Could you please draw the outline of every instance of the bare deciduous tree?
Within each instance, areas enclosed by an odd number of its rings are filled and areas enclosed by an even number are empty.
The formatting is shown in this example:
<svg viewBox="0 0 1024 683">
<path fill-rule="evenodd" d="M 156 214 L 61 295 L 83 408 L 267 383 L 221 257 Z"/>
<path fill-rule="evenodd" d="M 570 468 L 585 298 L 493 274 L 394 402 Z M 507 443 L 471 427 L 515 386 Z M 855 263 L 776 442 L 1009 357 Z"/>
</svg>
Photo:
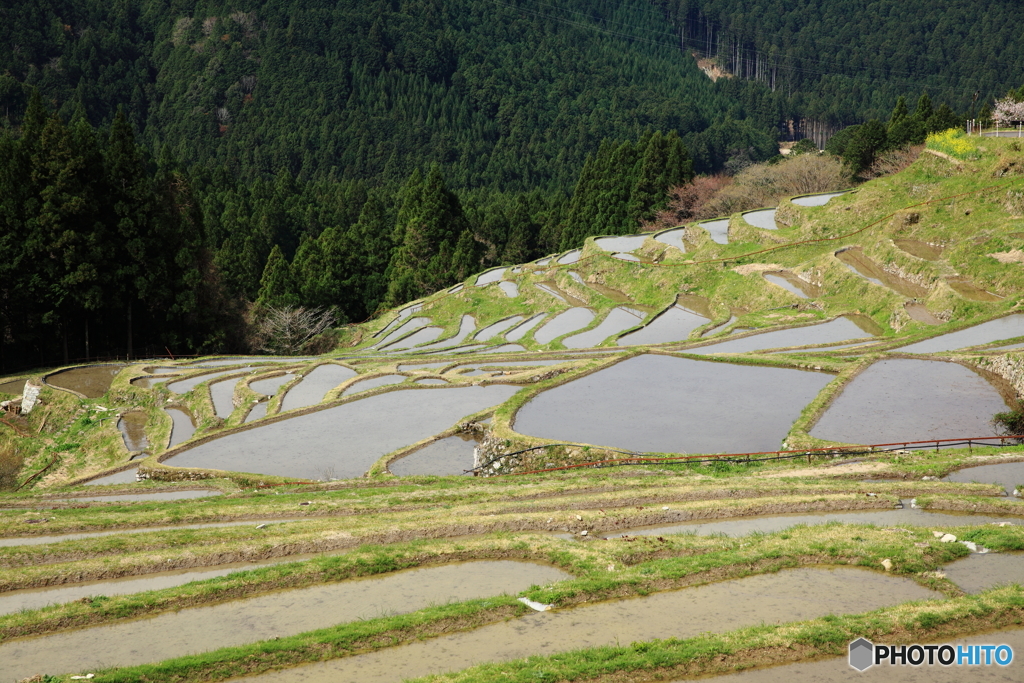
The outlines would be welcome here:
<svg viewBox="0 0 1024 683">
<path fill-rule="evenodd" d="M 335 323 L 335 314 L 331 309 L 296 307 L 280 307 L 264 305 L 255 310 L 250 343 L 253 348 L 258 350 L 285 355 L 295 355 L 301 352 L 306 343 L 330 328 Z"/>
<path fill-rule="evenodd" d="M 776 206 L 781 199 L 802 194 L 834 191 L 847 188 L 851 182 L 841 163 L 836 157 L 829 155 L 802 154 L 775 164 L 760 164 L 748 167 L 735 176 L 734 182 L 720 190 L 714 198 L 704 204 L 701 210 L 705 217 L 727 216 L 737 212 L 768 206 Z"/>
</svg>

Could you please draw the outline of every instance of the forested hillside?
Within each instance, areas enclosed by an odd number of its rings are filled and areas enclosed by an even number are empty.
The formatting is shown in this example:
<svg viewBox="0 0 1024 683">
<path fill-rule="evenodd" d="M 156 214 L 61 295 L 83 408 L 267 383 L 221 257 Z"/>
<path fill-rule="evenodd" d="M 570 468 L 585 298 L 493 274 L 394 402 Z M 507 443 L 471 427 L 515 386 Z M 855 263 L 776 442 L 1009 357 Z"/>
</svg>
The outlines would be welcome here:
<svg viewBox="0 0 1024 683">
<path fill-rule="evenodd" d="M 794 3 L 777 0 L 652 0 L 672 21 L 686 46 L 717 58 L 723 68 L 742 77 L 755 79 L 792 96 L 791 108 L 803 116 L 846 125 L 886 116 L 899 95 L 926 92 L 958 111 L 967 113 L 977 92 L 976 113 L 1019 82 L 1024 66 L 1024 51 L 1020 39 L 1024 23 L 1020 4 L 1011 0 L 997 0 L 981 3 L 964 0 L 806 0 Z"/>
<path fill-rule="evenodd" d="M 764 9 L 732 9 L 728 33 L 717 27 L 728 2 L 421 0 L 378 2 L 294 0 L 101 2 L 97 0 L 17 0 L 0 7 L 0 123 L 8 156 L 0 160 L 6 189 L 0 236 L 12 248 L 4 254 L 2 367 L 94 356 L 171 350 L 176 353 L 246 350 L 246 324 L 261 306 L 332 307 L 339 322 L 361 321 L 383 307 L 436 291 L 491 265 L 522 262 L 581 244 L 588 235 L 631 233 L 666 205 L 666 191 L 700 173 L 731 172 L 775 156 L 778 131 L 785 122 L 807 114 L 847 123 L 889 115 L 897 96 L 934 81 L 908 82 L 874 72 L 830 68 L 814 76 L 796 60 L 818 45 L 805 42 L 806 31 L 832 29 Z M 94 210 L 72 205 L 61 219 L 100 256 L 53 256 L 54 274 L 28 245 L 47 243 L 49 199 L 45 175 L 63 167 L 92 190 L 103 231 L 92 231 L 76 217 Z M 713 31 L 719 54 L 730 37 L 742 57 L 747 27 L 775 25 L 779 16 L 791 17 L 776 33 L 790 48 L 735 78 L 708 79 L 692 58 L 693 37 Z M 137 156 L 134 177 L 153 196 L 113 208 L 110 161 L 117 145 Z M 109 267 L 124 272 L 117 231 L 134 230 L 147 248 L 126 247 L 138 274 L 108 276 Z M 155 260 L 168 221 L 180 227 L 184 216 L 191 222 L 167 240 L 168 276 Z M 962 73 L 952 41 L 933 77 Z M 61 134 L 30 137 L 32 116 Z M 134 349 L 120 320 L 133 302 Z M 885 59 L 921 46 L 905 39 Z M 873 24 L 862 29 L 870 42 L 883 40 Z M 750 44 L 772 51 L 764 32 Z M 130 228 L 116 215 L 137 211 Z M 178 299 L 171 300 L 147 282 L 157 282 Z M 96 320 L 111 320 L 98 338 Z M 42 97 L 30 115 L 34 92 Z"/>
</svg>

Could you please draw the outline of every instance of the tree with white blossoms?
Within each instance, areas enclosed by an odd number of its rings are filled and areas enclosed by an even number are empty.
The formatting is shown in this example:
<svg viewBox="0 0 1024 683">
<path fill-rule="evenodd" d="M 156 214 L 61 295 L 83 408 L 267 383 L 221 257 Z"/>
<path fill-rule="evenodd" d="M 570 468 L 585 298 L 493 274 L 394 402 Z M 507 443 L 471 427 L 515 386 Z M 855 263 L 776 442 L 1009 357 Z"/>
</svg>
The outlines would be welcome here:
<svg viewBox="0 0 1024 683">
<path fill-rule="evenodd" d="M 1001 124 L 1015 123 L 1024 121 L 1024 99 L 1017 101 L 1015 93 L 1011 93 L 1007 97 L 996 101 L 994 110 L 992 115 L 994 120 Z"/>
</svg>

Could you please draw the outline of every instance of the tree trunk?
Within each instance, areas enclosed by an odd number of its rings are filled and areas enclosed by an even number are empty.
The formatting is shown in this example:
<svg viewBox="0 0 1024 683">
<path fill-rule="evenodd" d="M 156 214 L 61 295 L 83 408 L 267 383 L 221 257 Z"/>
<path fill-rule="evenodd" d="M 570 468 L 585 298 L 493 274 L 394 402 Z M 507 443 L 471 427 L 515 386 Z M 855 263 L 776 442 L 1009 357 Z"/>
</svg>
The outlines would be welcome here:
<svg viewBox="0 0 1024 683">
<path fill-rule="evenodd" d="M 126 359 L 130 359 L 133 354 L 132 316 L 132 304 L 130 300 L 127 306 L 127 350 Z"/>
</svg>

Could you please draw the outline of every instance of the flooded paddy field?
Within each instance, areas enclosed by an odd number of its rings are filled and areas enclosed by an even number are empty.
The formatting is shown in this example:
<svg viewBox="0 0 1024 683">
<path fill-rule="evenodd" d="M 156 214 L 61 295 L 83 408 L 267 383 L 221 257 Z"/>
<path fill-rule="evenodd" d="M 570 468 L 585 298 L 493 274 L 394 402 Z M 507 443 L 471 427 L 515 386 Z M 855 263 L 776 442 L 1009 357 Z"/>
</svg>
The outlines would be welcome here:
<svg viewBox="0 0 1024 683">
<path fill-rule="evenodd" d="M 166 385 L 169 390 L 178 394 L 185 394 L 193 390 L 200 384 L 206 382 L 228 375 L 236 375 L 244 370 L 241 368 L 231 368 L 233 369 L 203 374 L 181 380 L 173 381 L 169 381 Z M 150 386 L 157 380 L 145 380 Z"/>
<path fill-rule="evenodd" d="M 777 231 L 778 227 L 775 221 L 776 209 L 764 209 L 743 213 L 743 219 L 749 224 L 758 228 Z"/>
<path fill-rule="evenodd" d="M 22 394 L 26 380 L 22 379 L 18 380 L 7 381 L 0 384 L 0 393 L 15 395 L 19 395 Z"/>
<path fill-rule="evenodd" d="M 855 339 L 865 338 L 870 336 L 853 321 L 846 317 L 841 317 L 830 322 L 781 330 L 769 331 L 733 340 L 686 350 L 687 353 L 701 354 L 724 353 L 743 353 L 762 349 L 835 343 Z"/>
<path fill-rule="evenodd" d="M 875 444 L 973 436 L 988 436 L 991 432 L 990 420 L 995 413 L 1006 410 L 1005 402 L 995 388 L 979 375 L 960 365 L 946 362 L 903 359 L 890 359 L 877 361 L 853 379 L 834 400 L 810 431 L 813 437 L 845 443 Z"/>
<path fill-rule="evenodd" d="M 116 473 L 85 482 L 86 485 L 104 485 L 128 483 L 133 483 L 137 481 L 137 467 L 134 466 L 130 469 L 124 470 Z"/>
<path fill-rule="evenodd" d="M 567 337 L 562 342 L 566 348 L 587 348 L 596 346 L 611 336 L 629 328 L 634 327 L 641 323 L 645 316 L 642 312 L 624 307 L 618 307 L 611 310 L 606 317 L 597 327 L 585 332 Z"/>
<path fill-rule="evenodd" d="M 175 446 L 191 438 L 195 432 L 196 427 L 193 419 L 190 413 L 182 408 L 174 407 L 166 407 L 165 412 L 172 418 L 172 428 L 170 438 L 169 447 Z"/>
<path fill-rule="evenodd" d="M 11 547 L 27 545 L 42 545 L 115 535 L 143 533 L 179 529 L 201 529 L 217 527 L 251 526 L 255 527 L 261 524 L 279 524 L 294 520 L 286 519 L 256 519 L 251 520 L 216 523 L 184 524 L 170 526 L 161 526 L 121 529 L 109 531 L 73 533 L 45 536 L 28 536 L 0 538 L 0 547 Z"/>
<path fill-rule="evenodd" d="M 589 324 L 594 319 L 595 315 L 589 308 L 575 307 L 567 310 L 554 317 L 540 328 L 534 332 L 534 339 L 540 344 L 546 344 L 559 337 L 579 329 Z"/>
<path fill-rule="evenodd" d="M 524 406 L 515 417 L 514 429 L 519 433 L 561 441 L 580 442 L 648 452 L 695 453 L 775 451 L 801 409 L 831 380 L 831 375 L 777 368 L 732 365 L 644 354 L 541 393 Z M 767 401 L 759 393 L 742 391 L 741 387 L 773 386 L 772 399 Z M 744 414 L 744 430 L 732 429 L 730 416 Z M 620 401 L 619 396 L 630 396 L 629 402 Z"/>
<path fill-rule="evenodd" d="M 808 195 L 794 198 L 790 201 L 795 205 L 807 207 L 814 207 L 823 206 L 835 198 L 847 194 L 844 192 L 835 192 L 822 194 Z"/>
<path fill-rule="evenodd" d="M 987 483 L 997 484 L 1003 487 L 1007 494 L 1012 496 L 1015 490 L 1024 491 L 1024 462 L 1016 462 L 968 467 L 951 473 L 944 478 L 945 481 Z"/>
<path fill-rule="evenodd" d="M 710 322 L 708 319 L 689 311 L 678 305 L 674 305 L 640 329 L 622 336 L 616 341 L 617 345 L 622 346 L 656 344 L 685 341 L 693 330 Z"/>
<path fill-rule="evenodd" d="M 230 434 L 178 453 L 166 461 L 168 465 L 263 473 L 288 477 L 319 478 L 325 470 L 333 470 L 335 477 L 359 477 L 382 455 L 436 434 L 452 426 L 459 418 L 503 402 L 517 391 L 518 387 L 495 385 L 484 387 L 393 391 L 251 429 Z M 314 394 L 322 399 L 325 384 L 319 384 Z"/>
<path fill-rule="evenodd" d="M 355 377 L 357 373 L 353 370 L 343 366 L 331 364 L 324 364 L 316 367 L 304 377 L 285 394 L 281 407 L 282 412 L 311 406 L 321 402 L 327 393 L 347 380 Z"/>
<path fill-rule="evenodd" d="M 938 353 L 968 347 L 992 343 L 1001 340 L 1024 336 L 1024 314 L 1014 314 L 951 333 L 939 336 L 920 342 L 901 347 L 899 351 L 910 353 Z"/>
<path fill-rule="evenodd" d="M 974 554 L 945 566 L 943 571 L 948 579 L 970 594 L 976 594 L 996 587 L 1014 583 L 1024 585 L 1024 554 L 1018 553 L 996 553 Z"/>
<path fill-rule="evenodd" d="M 380 387 L 387 386 L 403 382 L 408 378 L 404 375 L 390 374 L 358 381 L 348 386 L 341 394 L 341 396 L 347 396 Z M 443 366 L 448 363 L 430 364 Z"/>
<path fill-rule="evenodd" d="M 280 563 L 301 561 L 312 556 L 291 556 L 260 562 L 243 562 L 223 564 L 213 568 L 176 570 L 149 574 L 142 577 L 132 577 L 119 579 L 81 582 L 68 585 L 10 591 L 0 594 L 0 615 L 12 613 L 25 609 L 34 609 L 100 595 L 105 596 L 126 595 L 147 591 L 158 590 L 227 575 L 232 573 Z"/>
<path fill-rule="evenodd" d="M 41 393 L 0 408 L 0 585 L 0 679 L 95 673 L 98 679 L 208 681 L 249 672 L 247 680 L 384 681 L 448 671 L 461 680 L 584 680 L 599 661 L 607 678 L 676 677 L 667 657 L 726 642 L 730 654 L 688 660 L 679 668 L 692 678 L 744 668 L 832 656 L 817 640 L 870 622 L 878 638 L 925 642 L 941 628 L 951 641 L 1017 625 L 1024 619 L 1024 503 L 1012 494 L 1024 484 L 1024 447 L 1010 440 L 934 447 L 934 439 L 994 436 L 993 414 L 1010 410 L 1024 386 L 1021 234 L 1001 195 L 988 189 L 1002 167 L 979 149 L 978 172 L 935 176 L 924 197 L 918 175 L 873 180 L 838 200 L 835 192 L 779 200 L 780 207 L 665 225 L 660 232 L 586 238 L 533 263 L 505 264 L 489 251 L 486 268 L 363 321 L 339 325 L 310 345 L 319 355 L 179 357 L 36 370 L 12 368 L 0 392 L 14 399 L 29 380 Z M 1024 166 L 1024 153 L 1005 146 L 997 160 Z M 802 669 L 764 669 L 800 681 Z M 869 451 L 855 444 L 887 442 L 896 447 Z M 102 671 L 143 661 L 147 669 Z"/>
<path fill-rule="evenodd" d="M 1003 516 L 956 514 L 930 512 L 912 508 L 909 499 L 901 509 L 824 513 L 791 514 L 729 519 L 668 525 L 657 525 L 627 529 L 604 535 L 607 539 L 628 536 L 659 536 L 667 534 L 688 534 L 709 535 L 720 534 L 731 537 L 739 537 L 757 533 L 772 533 L 785 530 L 797 525 L 818 525 L 834 523 L 851 524 L 872 524 L 878 526 L 892 526 L 907 525 L 933 527 L 971 525 L 980 525 L 1005 522 L 1016 525 L 1024 525 L 1024 517 L 1001 515 Z M 1024 505 L 1020 513 L 1024 514 Z"/>
<path fill-rule="evenodd" d="M 402 571 L 383 577 L 367 578 L 286 591 L 218 605 L 190 609 L 123 624 L 83 629 L 69 633 L 0 643 L 0 677 L 5 680 L 43 670 L 66 673 L 78 670 L 154 662 L 172 657 L 294 634 L 343 622 L 414 611 L 433 604 L 518 592 L 535 584 L 566 579 L 568 575 L 556 569 L 529 563 L 501 561 L 455 564 Z"/>
<path fill-rule="evenodd" d="M 465 474 L 474 467 L 474 452 L 482 437 L 477 433 L 467 433 L 444 438 L 427 445 L 391 463 L 388 468 L 394 474 L 399 476 L 422 475 L 444 476 Z"/>
<path fill-rule="evenodd" d="M 146 493 L 119 493 L 104 495 L 80 496 L 70 496 L 61 500 L 65 502 L 106 502 L 110 503 L 123 502 L 139 502 L 183 500 L 221 495 L 221 491 L 204 489 L 205 490 L 187 490 L 165 491 Z"/>
<path fill-rule="evenodd" d="M 717 220 L 699 223 L 699 226 L 708 231 L 713 242 L 721 244 L 728 244 L 728 237 L 729 219 L 721 219 Z"/>
<path fill-rule="evenodd" d="M 962 666 L 907 666 L 891 665 L 888 660 L 861 672 L 849 666 L 848 657 L 836 658 L 758 669 L 706 679 L 719 683 L 776 683 L 781 680 L 794 683 L 850 683 L 854 681 L 862 681 L 866 683 L 886 683 L 897 680 L 901 683 L 961 683 L 965 681 L 981 681 L 985 683 L 1018 683 L 1021 679 L 1022 667 L 1016 654 L 1024 650 L 1024 629 L 1000 630 L 979 636 L 924 640 L 915 642 L 926 643 L 949 644 L 953 646 L 1007 644 L 1014 650 L 1014 660 L 1010 666 L 971 667 L 971 672 L 964 671 Z M 684 683 L 680 679 L 672 683 Z"/>
<path fill-rule="evenodd" d="M 594 240 L 594 244 L 608 252 L 630 252 L 641 247 L 646 239 L 647 235 L 625 235 L 627 236 L 605 237 L 599 237 Z"/>
<path fill-rule="evenodd" d="M 685 234 L 685 228 L 677 228 L 661 232 L 653 236 L 655 240 L 664 244 L 674 247 L 685 254 L 686 248 L 683 238 Z"/>
<path fill-rule="evenodd" d="M 113 379 L 124 366 L 120 365 L 91 365 L 60 371 L 45 377 L 46 384 L 70 390 L 89 398 L 96 398 L 102 396 L 110 386 Z"/>
<path fill-rule="evenodd" d="M 129 412 L 124 414 L 118 421 L 117 426 L 122 435 L 123 441 L 127 450 L 131 452 L 141 451 L 147 448 L 149 444 L 145 431 L 146 421 L 146 417 L 145 413 L 139 412 Z"/>
<path fill-rule="evenodd" d="M 461 633 L 369 653 L 237 680 L 264 683 L 323 683 L 341 680 L 356 680 L 377 683 L 394 682 L 488 662 L 499 662 L 539 655 L 548 655 L 580 648 L 648 641 L 657 638 L 688 638 L 704 632 L 720 632 L 762 623 L 814 618 L 828 614 L 859 612 L 907 601 L 941 597 L 909 581 L 850 568 L 786 570 L 772 575 L 756 576 L 626 600 L 602 602 L 595 605 L 535 614 Z"/>
</svg>

